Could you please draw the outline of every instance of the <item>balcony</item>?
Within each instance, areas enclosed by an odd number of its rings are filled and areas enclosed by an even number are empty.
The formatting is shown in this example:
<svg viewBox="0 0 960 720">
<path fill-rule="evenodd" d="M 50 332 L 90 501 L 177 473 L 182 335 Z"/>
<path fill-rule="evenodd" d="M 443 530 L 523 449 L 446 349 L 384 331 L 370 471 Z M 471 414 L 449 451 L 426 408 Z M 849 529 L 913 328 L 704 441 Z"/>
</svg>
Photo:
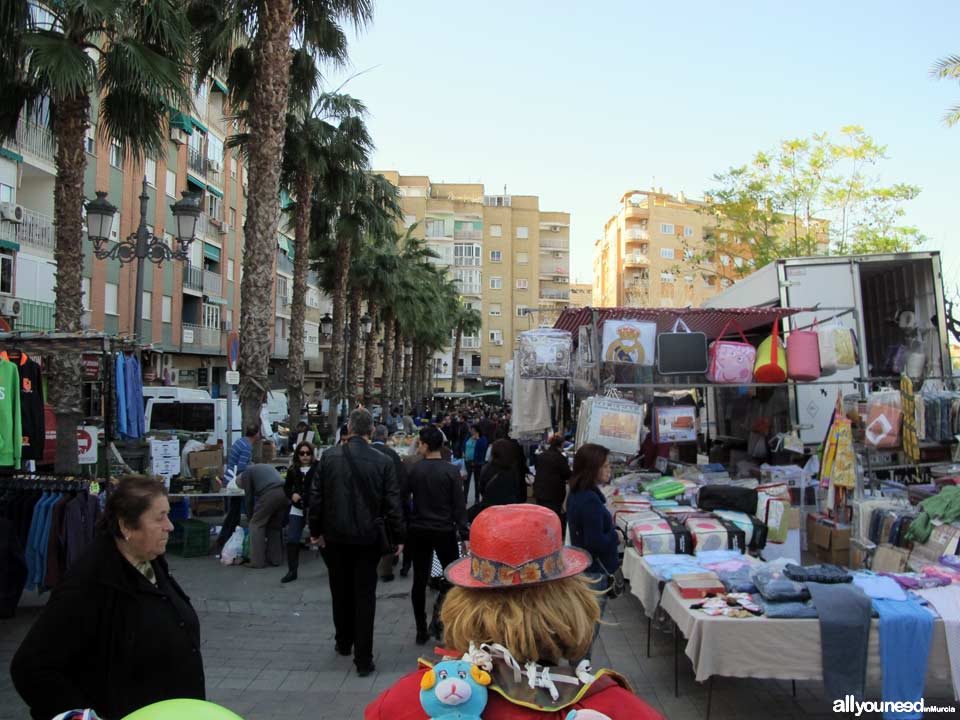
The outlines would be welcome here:
<svg viewBox="0 0 960 720">
<path fill-rule="evenodd" d="M 480 338 L 477 336 L 466 336 L 461 338 L 461 350 L 476 350 L 480 349 Z"/>
<path fill-rule="evenodd" d="M 539 296 L 541 300 L 544 300 L 554 302 L 569 302 L 570 293 L 569 290 L 557 290 L 546 288 L 540 290 Z"/>
<path fill-rule="evenodd" d="M 19 151 L 54 165 L 55 159 L 56 143 L 52 132 L 49 128 L 21 118 L 17 125 L 15 141 Z"/>
<path fill-rule="evenodd" d="M 276 311 L 279 312 L 284 311 L 289 312 L 289 308 L 292 303 L 292 297 L 287 292 L 285 288 L 283 289 L 278 289 L 276 293 Z"/>
<path fill-rule="evenodd" d="M 19 331 L 53 331 L 55 326 L 54 320 L 55 304 L 34 300 L 20 299 L 21 313 L 15 322 L 15 329 Z"/>
<path fill-rule="evenodd" d="M 184 289 L 194 291 L 198 293 L 203 293 L 203 272 L 202 268 L 186 263 L 184 266 L 183 285 Z"/>
<path fill-rule="evenodd" d="M 201 352 L 219 354 L 221 350 L 222 330 L 188 323 L 183 323 L 181 333 L 181 350 L 189 352 Z"/>
<path fill-rule="evenodd" d="M 274 350 L 273 354 L 275 357 L 286 358 L 289 354 L 289 338 L 274 337 Z"/>
<path fill-rule="evenodd" d="M 649 280 L 644 279 L 628 280 L 624 285 L 624 289 L 627 294 L 644 294 L 649 291 Z"/>
<path fill-rule="evenodd" d="M 205 177 L 207 168 L 206 165 L 206 158 L 201 150 L 192 146 L 188 146 L 187 156 L 188 164 L 188 169 L 199 176 Z"/>
<path fill-rule="evenodd" d="M 478 257 L 463 257 L 457 256 L 454 260 L 454 265 L 460 267 L 480 267 L 482 264 L 482 258 Z"/>
<path fill-rule="evenodd" d="M 624 214 L 625 218 L 644 218 L 648 217 L 649 211 L 647 207 L 633 204 L 629 202 L 626 202 L 624 208 Z"/>
<path fill-rule="evenodd" d="M 320 359 L 320 345 L 318 340 L 304 340 L 304 359 Z"/>
<path fill-rule="evenodd" d="M 540 247 L 542 250 L 555 251 L 569 251 L 569 241 L 564 239 L 548 238 L 541 236 L 540 243 Z"/>
<path fill-rule="evenodd" d="M 208 158 L 206 161 L 206 169 L 205 171 L 208 182 L 220 188 L 223 188 L 223 181 L 224 183 L 222 165 L 217 161 L 212 161 Z"/>
<path fill-rule="evenodd" d="M 481 296 L 481 283 L 469 283 L 457 282 L 456 285 L 459 292 L 461 295 Z"/>
<path fill-rule="evenodd" d="M 478 378 L 481 374 L 481 367 L 478 365 L 472 365 L 465 368 L 460 371 L 461 377 L 466 378 Z"/>
<path fill-rule="evenodd" d="M 626 230 L 625 237 L 627 242 L 640 242 L 649 241 L 649 234 L 646 229 L 636 228 L 631 228 Z"/>
<path fill-rule="evenodd" d="M 482 242 L 483 238 L 483 232 L 479 230 L 455 230 L 454 235 L 454 240 L 457 241 L 478 242 Z"/>
<path fill-rule="evenodd" d="M 545 269 L 541 268 L 539 275 L 540 280 L 544 281 L 560 283 L 569 283 L 569 274 L 567 270 L 558 269 L 550 270 L 549 268 Z"/>
<path fill-rule="evenodd" d="M 624 265 L 629 266 L 640 266 L 647 267 L 650 265 L 650 261 L 648 257 L 642 253 L 635 252 L 626 255 L 624 259 Z"/>
<path fill-rule="evenodd" d="M 53 221 L 50 217 L 24 207 L 24 221 L 18 225 L 10 222 L 0 222 L 0 238 L 16 242 L 22 246 L 52 253 L 55 248 L 55 237 Z"/>
<path fill-rule="evenodd" d="M 203 293 L 209 296 L 218 297 L 222 297 L 222 276 L 216 272 L 208 270 L 203 270 L 202 275 L 202 285 Z"/>
</svg>

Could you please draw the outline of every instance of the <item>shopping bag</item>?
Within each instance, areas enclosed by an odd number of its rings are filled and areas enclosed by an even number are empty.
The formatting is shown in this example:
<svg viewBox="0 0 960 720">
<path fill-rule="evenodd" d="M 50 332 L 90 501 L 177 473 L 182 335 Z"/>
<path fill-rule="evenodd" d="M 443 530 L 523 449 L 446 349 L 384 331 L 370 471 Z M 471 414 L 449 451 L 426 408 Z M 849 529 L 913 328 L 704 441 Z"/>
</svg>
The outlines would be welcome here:
<svg viewBox="0 0 960 720">
<path fill-rule="evenodd" d="M 230 565 L 238 563 L 242 560 L 245 535 L 243 529 L 238 527 L 235 530 L 224 546 L 221 552 L 220 559 L 221 564 L 226 565 Z"/>
<path fill-rule="evenodd" d="M 747 340 L 736 321 L 731 319 L 726 324 L 717 339 L 709 345 L 707 377 L 710 382 L 720 384 L 741 384 L 750 383 L 753 378 L 753 372 L 756 356 L 756 350 Z M 739 334 L 742 342 L 722 340 L 731 323 Z"/>
<path fill-rule="evenodd" d="M 605 362 L 635 364 L 646 366 L 654 366 L 656 342 L 656 330 L 657 326 L 655 322 L 633 321 L 614 321 L 608 320 L 603 323 L 602 343 L 603 347 L 602 358 Z"/>
<path fill-rule="evenodd" d="M 707 346 L 707 339 L 705 333 L 699 332 L 692 332 L 682 319 L 678 319 L 674 325 L 672 332 L 658 334 L 657 339 L 657 368 L 659 373 L 664 375 L 681 374 L 700 374 L 705 373 L 708 367 Z"/>
<path fill-rule="evenodd" d="M 853 331 L 840 325 L 839 323 L 835 323 L 832 327 L 836 357 L 836 364 L 837 370 L 844 370 L 854 368 L 858 363 L 856 338 Z"/>
<path fill-rule="evenodd" d="M 900 446 L 900 437 L 902 417 L 902 405 L 900 392 L 896 390 L 879 391 L 871 395 L 868 405 L 868 415 L 865 430 L 865 439 L 867 444 L 875 448 L 892 448 Z"/>
<path fill-rule="evenodd" d="M 786 360 L 790 378 L 797 381 L 813 381 L 819 379 L 821 370 L 818 333 L 814 330 L 796 330 L 791 332 L 788 338 Z"/>
<path fill-rule="evenodd" d="M 833 375 L 837 370 L 837 355 L 834 331 L 833 327 L 820 327 L 816 321 L 813 326 L 818 337 L 818 349 L 820 365 L 820 373 L 821 377 Z"/>
<path fill-rule="evenodd" d="M 758 348 L 754 370 L 754 380 L 759 383 L 781 383 L 787 380 L 787 360 L 783 345 L 779 336 L 779 319 L 774 322 L 772 334 L 762 342 Z"/>
</svg>

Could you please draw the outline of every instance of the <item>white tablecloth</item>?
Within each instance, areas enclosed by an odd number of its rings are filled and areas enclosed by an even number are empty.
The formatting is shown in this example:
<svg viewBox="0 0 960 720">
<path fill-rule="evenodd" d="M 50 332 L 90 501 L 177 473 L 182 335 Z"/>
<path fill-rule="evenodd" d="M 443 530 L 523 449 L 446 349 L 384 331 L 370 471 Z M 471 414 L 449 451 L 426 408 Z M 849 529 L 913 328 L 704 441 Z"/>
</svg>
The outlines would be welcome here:
<svg viewBox="0 0 960 720">
<path fill-rule="evenodd" d="M 638 598 L 643 607 L 645 615 L 649 618 L 653 617 L 660 599 L 659 581 L 653 573 L 651 568 L 634 548 L 628 547 L 625 551 L 622 566 L 623 577 L 630 582 L 631 594 Z"/>
</svg>

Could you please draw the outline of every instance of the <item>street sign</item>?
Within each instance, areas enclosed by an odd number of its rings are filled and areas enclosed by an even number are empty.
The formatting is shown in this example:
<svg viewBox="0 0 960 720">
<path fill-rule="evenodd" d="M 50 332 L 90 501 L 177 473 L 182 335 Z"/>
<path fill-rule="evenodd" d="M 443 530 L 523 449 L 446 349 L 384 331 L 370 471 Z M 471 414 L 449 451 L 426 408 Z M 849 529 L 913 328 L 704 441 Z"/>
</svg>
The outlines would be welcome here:
<svg viewBox="0 0 960 720">
<path fill-rule="evenodd" d="M 240 375 L 238 371 L 232 370 L 228 370 L 225 374 L 226 383 L 229 385 L 235 385 L 239 384 L 240 380 Z"/>
<path fill-rule="evenodd" d="M 79 456 L 78 460 L 80 464 L 97 464 L 97 449 L 98 428 L 95 426 L 86 426 L 77 429 L 78 452 Z"/>
<path fill-rule="evenodd" d="M 228 361 L 228 369 L 231 371 L 236 371 L 239 354 L 239 333 L 235 330 L 231 330 L 228 335 L 227 345 Z"/>
</svg>

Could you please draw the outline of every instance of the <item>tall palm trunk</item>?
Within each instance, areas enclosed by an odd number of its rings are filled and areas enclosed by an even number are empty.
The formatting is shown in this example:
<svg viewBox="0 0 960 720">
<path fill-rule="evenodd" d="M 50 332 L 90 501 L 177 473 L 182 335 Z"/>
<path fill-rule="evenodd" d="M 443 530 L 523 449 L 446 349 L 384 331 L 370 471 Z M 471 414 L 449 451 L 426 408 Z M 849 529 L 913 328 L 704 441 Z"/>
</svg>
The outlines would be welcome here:
<svg viewBox="0 0 960 720">
<path fill-rule="evenodd" d="M 412 392 L 411 388 L 412 364 L 412 356 L 407 354 L 404 350 L 402 357 L 402 380 L 401 385 L 402 401 L 405 407 L 405 410 L 409 412 L 412 405 Z"/>
<path fill-rule="evenodd" d="M 458 370 L 458 359 L 460 355 L 462 342 L 463 327 L 462 323 L 458 323 L 456 327 L 454 348 L 451 360 L 452 365 L 451 372 L 451 393 L 457 392 Z"/>
<path fill-rule="evenodd" d="M 377 335 L 375 322 L 374 327 L 365 340 L 363 374 L 363 405 L 371 410 L 373 401 Z M 376 303 L 368 298 L 367 307 L 367 312 L 375 321 L 379 311 Z M 386 420 L 386 415 L 382 415 L 382 420 Z"/>
<path fill-rule="evenodd" d="M 411 395 L 413 404 L 418 407 L 422 408 L 423 394 L 423 370 L 426 363 L 424 346 L 414 345 L 413 365 L 411 373 Z"/>
<path fill-rule="evenodd" d="M 309 265 L 309 238 L 314 175 L 302 170 L 298 175 L 296 187 L 293 292 L 291 311 L 291 325 L 289 337 L 287 392 L 289 421 L 292 427 L 299 420 L 303 402 L 304 368 L 304 344 L 307 280 Z"/>
<path fill-rule="evenodd" d="M 351 255 L 351 247 L 349 237 L 338 237 L 336 252 L 337 261 L 334 280 L 333 295 L 333 325 L 331 345 L 330 383 L 328 420 L 331 428 L 336 430 L 339 403 L 343 396 L 342 391 L 344 378 L 343 371 L 343 362 L 346 351 L 345 336 L 346 310 L 348 286 L 348 272 Z"/>
<path fill-rule="evenodd" d="M 241 286 L 240 359 L 241 382 L 239 392 L 244 426 L 259 423 L 260 413 L 268 388 L 270 335 L 274 326 L 271 299 L 279 209 L 279 181 L 287 108 L 291 48 L 290 41 L 294 18 L 292 0 L 264 0 L 258 4 L 258 29 L 252 45 L 254 70 L 249 107 L 249 135 L 256 140 L 247 147 L 249 186 L 254 189 L 249 195 L 244 233 L 243 272 Z"/>
<path fill-rule="evenodd" d="M 403 400 L 403 386 L 402 382 L 403 368 L 404 341 L 399 320 L 394 320 L 394 342 L 392 363 L 393 363 L 392 403 L 396 404 L 402 404 Z"/>
<path fill-rule="evenodd" d="M 359 392 L 360 375 L 362 371 L 361 358 L 361 331 L 360 322 L 362 306 L 362 298 L 359 292 L 352 292 L 350 296 L 350 321 L 347 371 L 347 398 L 355 405 L 361 402 L 362 398 Z"/>
<path fill-rule="evenodd" d="M 394 396 L 393 383 L 396 376 L 394 372 L 395 357 L 393 352 L 395 335 L 394 322 L 395 314 L 393 308 L 388 306 L 383 313 L 383 342 L 381 400 L 381 415 L 385 422 L 389 412 Z"/>
<path fill-rule="evenodd" d="M 85 93 L 58 103 L 53 118 L 53 130 L 57 143 L 55 161 L 57 172 L 54 189 L 54 202 L 56 241 L 54 256 L 56 263 L 55 304 L 55 327 L 58 332 L 77 332 L 81 331 L 82 299 L 82 259 L 84 255 L 82 223 L 83 190 L 86 161 L 84 139 L 89 117 L 89 99 Z M 81 406 L 82 377 L 79 353 L 58 353 L 51 356 L 51 381 L 49 385 L 50 400 L 56 416 L 56 445 L 55 468 L 58 473 L 76 473 L 79 469 L 76 433 L 82 415 Z"/>
</svg>

